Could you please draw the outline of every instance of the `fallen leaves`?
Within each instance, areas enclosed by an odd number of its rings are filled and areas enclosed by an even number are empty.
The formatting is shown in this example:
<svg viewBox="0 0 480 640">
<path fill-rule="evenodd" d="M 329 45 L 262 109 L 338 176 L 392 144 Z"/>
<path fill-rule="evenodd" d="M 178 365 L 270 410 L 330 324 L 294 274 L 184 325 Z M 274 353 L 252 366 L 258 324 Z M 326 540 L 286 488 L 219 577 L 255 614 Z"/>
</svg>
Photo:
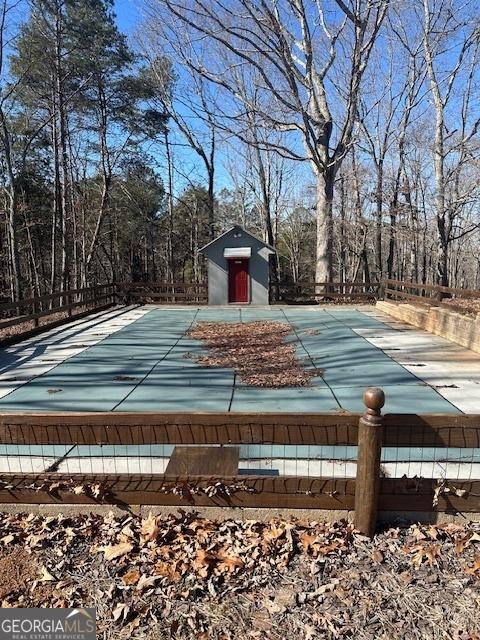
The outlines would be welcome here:
<svg viewBox="0 0 480 640">
<path fill-rule="evenodd" d="M 467 315 L 476 316 L 480 311 L 480 298 L 454 298 L 450 299 L 443 299 L 441 304 L 447 306 L 452 306 L 456 312 L 463 313 Z"/>
<path fill-rule="evenodd" d="M 312 377 L 321 375 L 321 371 L 313 368 L 305 369 L 297 357 L 295 343 L 285 343 L 286 338 L 293 332 L 291 326 L 287 323 L 268 321 L 257 321 L 244 323 L 199 322 L 187 333 L 190 337 L 205 342 L 210 350 L 209 355 L 201 356 L 195 360 L 201 365 L 233 368 L 244 383 L 253 386 L 276 388 L 310 386 Z"/>
<path fill-rule="evenodd" d="M 157 518 L 150 513 L 148 517 L 142 521 L 140 532 L 141 540 L 143 543 L 150 542 L 155 540 L 157 536 L 159 531 L 159 527 L 157 523 Z"/>
<path fill-rule="evenodd" d="M 388 638 L 392 640 L 437 638 L 440 623 L 443 636 L 464 640 L 480 633 L 480 527 L 455 524 L 397 527 L 378 534 L 373 541 L 357 534 L 348 522 L 326 523 L 275 518 L 268 522 L 226 520 L 219 523 L 182 511 L 177 515 L 85 515 L 76 517 L 6 514 L 0 519 L 0 603 L 5 607 L 96 606 L 99 635 L 118 638 L 174 637 L 178 640 L 205 638 L 241 640 L 246 637 L 273 640 L 290 636 L 315 640 L 330 638 Z"/>
<path fill-rule="evenodd" d="M 135 570 L 131 570 L 126 573 L 122 578 L 122 581 L 124 585 L 129 586 L 135 585 L 139 582 L 140 578 L 140 574 L 138 570 L 136 568 Z"/>
<path fill-rule="evenodd" d="M 126 542 L 124 542 L 119 544 L 100 548 L 104 553 L 105 560 L 112 560 L 123 556 L 129 553 L 133 548 L 133 544 Z"/>
<path fill-rule="evenodd" d="M 412 554 L 412 564 L 418 569 L 425 560 L 431 567 L 437 564 L 437 559 L 441 553 L 441 549 L 440 545 L 434 544 L 420 544 L 405 548 L 406 553 Z"/>
<path fill-rule="evenodd" d="M 5 489 L 30 490 L 36 492 L 47 492 L 48 494 L 55 495 L 59 493 L 71 493 L 75 495 L 84 495 L 91 498 L 97 502 L 101 502 L 105 501 L 111 503 L 115 501 L 108 487 L 102 483 L 94 484 L 78 484 L 74 479 L 68 478 L 58 480 L 51 477 L 47 477 L 35 482 L 25 482 L 17 481 L 14 486 L 0 479 L 0 488 Z"/>
<path fill-rule="evenodd" d="M 460 489 L 456 487 L 452 484 L 445 480 L 439 480 L 435 489 L 432 504 L 433 508 L 438 506 L 440 496 L 446 494 L 450 494 L 459 497 L 464 497 L 469 493 L 464 489 Z"/>
<path fill-rule="evenodd" d="M 0 556 L 0 600 L 10 596 L 16 597 L 25 589 L 27 584 L 32 582 L 38 578 L 39 570 L 37 561 L 28 554 L 25 548 L 18 546 Z"/>
<path fill-rule="evenodd" d="M 474 560 L 473 562 L 473 566 L 465 568 L 465 573 L 469 574 L 470 575 L 478 575 L 479 579 L 480 577 L 480 555 L 477 555 Z"/>
</svg>

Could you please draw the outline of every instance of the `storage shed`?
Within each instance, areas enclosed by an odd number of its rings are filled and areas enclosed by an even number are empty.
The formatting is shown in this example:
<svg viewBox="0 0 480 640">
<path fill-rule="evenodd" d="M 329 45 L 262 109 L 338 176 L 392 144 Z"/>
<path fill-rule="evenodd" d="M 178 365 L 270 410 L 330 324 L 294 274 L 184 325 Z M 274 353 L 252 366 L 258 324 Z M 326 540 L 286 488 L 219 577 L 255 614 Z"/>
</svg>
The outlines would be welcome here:
<svg viewBox="0 0 480 640">
<path fill-rule="evenodd" d="M 208 305 L 220 305 L 232 303 L 262 305 L 269 305 L 269 275 L 270 271 L 269 256 L 275 254 L 275 249 L 239 226 L 236 225 L 200 249 L 200 253 L 204 254 L 208 261 Z"/>
</svg>

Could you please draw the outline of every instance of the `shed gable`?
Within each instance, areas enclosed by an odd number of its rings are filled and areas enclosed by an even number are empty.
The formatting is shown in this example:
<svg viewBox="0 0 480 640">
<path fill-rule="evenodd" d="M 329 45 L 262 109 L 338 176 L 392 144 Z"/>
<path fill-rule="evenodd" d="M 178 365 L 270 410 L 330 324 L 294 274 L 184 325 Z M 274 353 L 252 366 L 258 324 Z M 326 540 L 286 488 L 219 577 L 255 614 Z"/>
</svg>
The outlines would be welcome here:
<svg viewBox="0 0 480 640">
<path fill-rule="evenodd" d="M 250 248 L 253 253 L 261 253 L 266 256 L 276 253 L 273 248 L 262 240 L 256 237 L 237 224 L 229 230 L 225 232 L 200 249 L 199 252 L 207 256 L 218 252 L 220 248 L 223 254 L 223 249 L 233 249 Z"/>
</svg>

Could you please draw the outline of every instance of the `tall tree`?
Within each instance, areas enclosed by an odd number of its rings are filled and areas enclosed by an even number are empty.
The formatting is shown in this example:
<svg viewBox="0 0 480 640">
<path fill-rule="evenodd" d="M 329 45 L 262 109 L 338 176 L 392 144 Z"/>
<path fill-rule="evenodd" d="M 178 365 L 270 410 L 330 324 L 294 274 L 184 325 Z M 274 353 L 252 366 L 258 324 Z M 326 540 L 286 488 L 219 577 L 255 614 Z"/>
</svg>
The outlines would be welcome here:
<svg viewBox="0 0 480 640">
<path fill-rule="evenodd" d="M 0 7 L 0 143 L 2 172 L 5 177 L 2 190 L 5 198 L 7 237 L 10 278 L 10 293 L 13 300 L 18 301 L 22 296 L 22 287 L 20 273 L 20 262 L 18 242 L 18 186 L 14 163 L 11 124 L 8 119 L 7 113 L 9 109 L 8 105 L 15 93 L 16 85 L 10 86 L 7 80 L 6 53 L 9 36 L 8 28 L 9 24 L 8 20 L 17 3 L 12 3 L 7 0 L 2 0 Z"/>
<path fill-rule="evenodd" d="M 461 210 L 460 203 L 449 200 L 447 186 L 451 178 L 460 171 L 470 155 L 468 148 L 469 144 L 480 129 L 480 119 L 474 105 L 479 105 L 472 96 L 479 78 L 480 26 L 476 12 L 477 2 L 466 2 L 460 20 L 456 12 L 456 3 L 451 0 L 422 0 L 423 19 L 419 16 L 423 23 L 422 34 L 424 53 L 435 117 L 433 150 L 435 189 L 435 209 L 438 237 L 437 275 L 439 284 L 449 286 L 449 251 L 451 243 L 460 237 L 455 225 L 456 219 Z M 456 120 L 460 119 L 462 129 L 459 136 L 452 135 L 457 129 L 456 122 L 451 128 L 447 120 L 449 112 L 455 114 Z M 463 78 L 463 100 L 458 101 L 458 83 Z M 455 166 L 447 167 L 449 162 Z M 468 230 L 459 232 L 464 235 Z"/>
<path fill-rule="evenodd" d="M 256 114 L 266 127 L 301 134 L 306 156 L 293 141 L 287 146 L 274 146 L 278 151 L 294 158 L 309 160 L 315 173 L 317 186 L 316 208 L 317 218 L 316 281 L 330 281 L 332 277 L 332 209 L 335 176 L 352 142 L 362 81 L 370 56 L 387 11 L 388 0 L 355 0 L 351 2 L 335 0 L 336 10 L 326 12 L 323 2 L 315 3 L 302 0 L 283 0 L 279 2 L 246 0 L 234 0 L 224 3 L 219 0 L 153 0 L 158 20 L 168 20 L 172 31 L 181 30 L 192 47 L 191 63 L 199 73 L 223 88 L 245 113 L 251 106 L 238 87 L 236 69 L 241 66 L 250 68 L 260 79 L 259 89 L 266 97 L 263 110 Z"/>
</svg>

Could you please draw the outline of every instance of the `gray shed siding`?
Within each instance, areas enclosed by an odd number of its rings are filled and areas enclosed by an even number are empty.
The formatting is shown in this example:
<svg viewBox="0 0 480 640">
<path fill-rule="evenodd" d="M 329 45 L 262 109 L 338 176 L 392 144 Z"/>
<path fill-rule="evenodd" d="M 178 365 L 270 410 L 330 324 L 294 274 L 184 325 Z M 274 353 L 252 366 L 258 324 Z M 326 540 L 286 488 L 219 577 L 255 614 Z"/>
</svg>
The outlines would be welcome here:
<svg viewBox="0 0 480 640">
<path fill-rule="evenodd" d="M 249 260 L 249 303 L 255 305 L 269 305 L 269 255 L 275 253 L 266 244 L 250 235 L 240 227 L 235 227 L 202 250 L 208 261 L 208 305 L 228 305 L 228 259 L 223 256 L 225 248 L 251 247 L 251 256 Z M 240 237 L 233 237 L 240 232 Z"/>
</svg>

